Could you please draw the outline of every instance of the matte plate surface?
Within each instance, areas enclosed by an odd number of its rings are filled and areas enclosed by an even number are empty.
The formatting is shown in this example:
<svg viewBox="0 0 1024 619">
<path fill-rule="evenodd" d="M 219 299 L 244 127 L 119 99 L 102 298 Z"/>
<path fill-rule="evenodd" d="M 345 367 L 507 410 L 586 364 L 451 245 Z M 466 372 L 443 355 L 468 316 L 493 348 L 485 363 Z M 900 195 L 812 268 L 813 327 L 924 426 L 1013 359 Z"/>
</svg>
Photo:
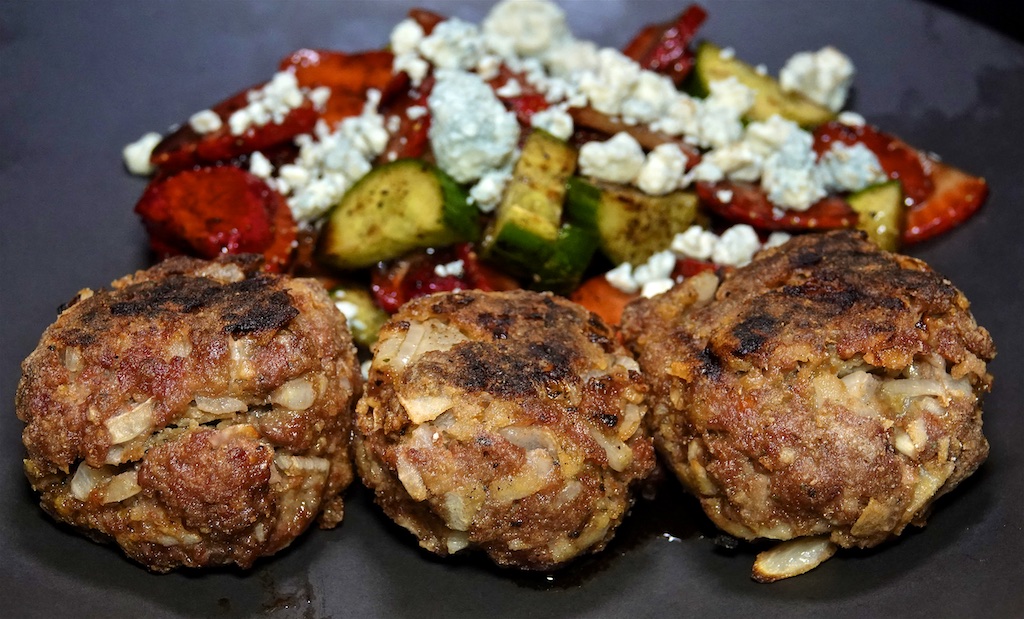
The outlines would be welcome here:
<svg viewBox="0 0 1024 619">
<path fill-rule="evenodd" d="M 160 130 L 273 73 L 279 59 L 300 46 L 354 50 L 381 46 L 410 5 L 390 2 L 106 2 L 1 2 L 0 7 L 0 542 L 0 589 L 4 616 L 229 617 L 269 614 L 306 617 L 499 616 L 656 616 L 1003 617 L 1024 615 L 1024 468 L 1022 464 L 1022 305 L 1024 117 L 1024 46 L 940 9 L 914 2 L 767 2 L 707 1 L 710 17 L 702 35 L 775 72 L 792 52 L 834 44 L 852 57 L 858 70 L 853 107 L 882 128 L 990 180 L 992 198 L 976 218 L 952 234 L 912 251 L 953 280 L 971 298 L 976 316 L 992 333 L 1001 353 L 991 367 L 997 382 L 984 410 L 992 456 L 979 473 L 940 503 L 928 526 L 878 550 L 841 553 L 810 574 L 771 585 L 757 585 L 748 578 L 755 548 L 722 549 L 707 521 L 673 481 L 665 484 L 657 501 L 641 501 L 607 552 L 551 576 L 499 571 L 476 559 L 441 561 L 419 550 L 408 535 L 385 519 L 360 487 L 349 491 L 346 520 L 336 531 L 310 531 L 289 550 L 246 573 L 234 570 L 154 576 L 124 558 L 120 552 L 57 526 L 38 508 L 21 471 L 20 425 L 12 406 L 20 366 L 61 304 L 83 287 L 97 287 L 147 264 L 146 238 L 132 209 L 146 182 L 123 171 L 120 148 L 149 130 Z M 645 22 L 665 20 L 680 11 L 684 2 L 578 2 L 565 6 L 576 35 L 619 47 Z M 487 6 L 425 0 L 426 6 L 478 22 Z"/>
</svg>

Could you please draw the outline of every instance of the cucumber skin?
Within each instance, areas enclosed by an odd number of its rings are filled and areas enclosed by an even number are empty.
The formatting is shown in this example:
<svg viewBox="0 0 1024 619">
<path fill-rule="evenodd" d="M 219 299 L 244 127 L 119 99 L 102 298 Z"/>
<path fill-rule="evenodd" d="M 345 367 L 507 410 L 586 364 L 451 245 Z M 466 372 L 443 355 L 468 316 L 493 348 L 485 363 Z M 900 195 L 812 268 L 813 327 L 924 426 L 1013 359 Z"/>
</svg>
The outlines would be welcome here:
<svg viewBox="0 0 1024 619">
<path fill-rule="evenodd" d="M 692 95 L 703 98 L 709 95 L 711 82 L 731 76 L 736 77 L 740 82 L 755 91 L 755 102 L 744 118 L 749 121 L 764 121 L 774 114 L 795 122 L 805 129 L 811 129 L 835 118 L 836 114 L 829 109 L 799 94 L 784 91 L 776 79 L 768 75 L 759 75 L 752 66 L 736 58 L 724 59 L 720 57 L 721 49 L 713 43 L 703 41 L 698 46 L 691 78 L 687 85 Z M 716 67 L 721 68 L 722 74 L 713 76 L 708 74 L 716 71 Z"/>
<path fill-rule="evenodd" d="M 597 233 L 601 251 L 615 263 L 642 264 L 652 255 L 668 246 L 676 234 L 683 232 L 698 221 L 698 198 L 693 192 L 679 191 L 661 196 L 651 196 L 631 187 L 573 177 L 569 183 L 567 210 L 576 215 L 576 221 L 584 222 Z"/>
<path fill-rule="evenodd" d="M 566 292 L 578 282 L 596 250 L 596 237 L 589 222 L 577 220 L 577 214 L 564 207 L 568 181 L 575 171 L 577 151 L 569 144 L 541 130 L 534 130 L 527 140 L 493 224 L 486 235 L 483 250 L 484 258 L 505 270 L 529 281 L 532 288 Z"/>
<path fill-rule="evenodd" d="M 373 169 L 348 190 L 339 202 L 329 213 L 319 243 L 318 254 L 322 262 L 343 270 L 364 268 L 380 262 L 397 258 L 415 249 L 452 244 L 456 242 L 476 240 L 479 234 L 477 209 L 469 203 L 466 191 L 440 169 L 418 159 L 402 159 Z"/>
<path fill-rule="evenodd" d="M 883 249 L 889 251 L 899 251 L 905 216 L 902 185 L 898 180 L 891 180 L 872 185 L 854 193 L 847 197 L 847 201 L 858 216 L 857 228 L 866 232 L 870 240 Z"/>
</svg>

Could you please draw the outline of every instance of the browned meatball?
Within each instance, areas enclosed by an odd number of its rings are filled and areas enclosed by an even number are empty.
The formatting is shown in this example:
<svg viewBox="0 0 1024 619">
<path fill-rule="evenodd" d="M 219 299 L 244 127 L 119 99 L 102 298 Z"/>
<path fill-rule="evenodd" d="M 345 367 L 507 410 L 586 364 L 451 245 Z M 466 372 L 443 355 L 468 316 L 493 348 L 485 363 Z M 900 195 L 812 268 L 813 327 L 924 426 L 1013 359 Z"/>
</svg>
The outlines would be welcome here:
<svg viewBox="0 0 1024 619">
<path fill-rule="evenodd" d="M 318 282 L 260 273 L 253 258 L 238 257 L 209 262 L 179 257 L 113 282 L 111 290 L 83 290 L 44 333 L 38 348 L 25 360 L 16 399 L 17 415 L 25 422 L 26 472 L 46 511 L 58 519 L 84 529 L 91 537 L 117 542 L 129 556 L 156 571 L 232 563 L 245 567 L 291 543 L 320 513 L 322 526 L 335 526 L 343 516 L 340 493 L 353 479 L 350 451 L 351 412 L 362 385 L 356 355 L 343 318 Z"/>
<path fill-rule="evenodd" d="M 481 549 L 499 564 L 535 569 L 553 568 L 582 553 L 603 549 L 632 503 L 631 486 L 650 473 L 654 464 L 653 447 L 641 421 L 646 412 L 644 385 L 635 362 L 596 316 L 568 301 L 546 294 L 522 291 L 495 293 L 470 292 L 431 295 L 406 304 L 380 332 L 364 396 L 357 406 L 355 449 L 357 468 L 388 516 L 417 536 L 422 547 L 444 556 L 469 547 Z"/>
<path fill-rule="evenodd" d="M 797 237 L 782 247 L 765 251 L 720 284 L 713 275 L 694 277 L 665 294 L 629 305 L 623 319 L 625 340 L 634 350 L 652 388 L 650 420 L 658 450 L 720 528 L 737 537 L 785 539 L 820 535 L 843 547 L 870 547 L 900 533 L 908 523 L 922 525 L 932 503 L 977 469 L 987 456 L 988 444 L 982 433 L 980 398 L 991 386 L 985 364 L 996 354 L 988 332 L 976 324 L 964 295 L 920 260 L 878 250 L 857 233 L 847 231 Z"/>
</svg>

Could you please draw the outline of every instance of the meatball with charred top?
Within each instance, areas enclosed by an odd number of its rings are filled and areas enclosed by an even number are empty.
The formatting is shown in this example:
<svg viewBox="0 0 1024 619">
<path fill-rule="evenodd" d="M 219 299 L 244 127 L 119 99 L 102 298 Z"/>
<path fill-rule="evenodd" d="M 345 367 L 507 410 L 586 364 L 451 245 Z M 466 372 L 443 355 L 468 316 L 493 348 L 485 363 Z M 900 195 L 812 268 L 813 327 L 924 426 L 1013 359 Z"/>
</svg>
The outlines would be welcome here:
<svg viewBox="0 0 1024 619">
<path fill-rule="evenodd" d="M 244 566 L 284 548 L 319 515 L 322 526 L 335 526 L 343 516 L 340 493 L 353 479 L 350 451 L 351 413 L 362 386 L 355 351 L 343 318 L 318 282 L 260 273 L 258 257 L 230 257 L 211 262 L 179 257 L 113 282 L 111 290 L 83 290 L 45 332 L 37 349 L 26 359 L 16 398 L 17 414 L 26 424 L 23 435 L 28 454 L 24 468 L 47 513 L 82 529 L 93 538 L 117 542 L 129 556 L 155 571 L 233 563 Z"/>
<path fill-rule="evenodd" d="M 381 331 L 369 372 L 366 392 L 357 407 L 355 447 L 357 469 L 387 515 L 417 536 L 422 547 L 444 556 L 468 547 L 483 550 L 499 565 L 546 570 L 605 546 L 632 503 L 632 486 L 651 472 L 654 462 L 652 442 L 643 426 L 646 390 L 635 362 L 599 318 L 567 300 L 546 294 L 522 291 L 492 293 L 470 292 L 436 294 L 408 302 Z"/>
<path fill-rule="evenodd" d="M 778 248 L 767 250 L 720 283 L 713 274 L 694 277 L 666 293 L 628 306 L 622 329 L 652 388 L 650 422 L 657 448 L 717 526 L 737 538 L 801 539 L 762 554 L 755 566 L 754 578 L 769 581 L 808 570 L 840 547 L 870 547 L 899 534 L 910 523 L 922 526 L 935 499 L 954 488 L 987 458 L 988 444 L 982 433 L 981 395 L 991 387 L 985 364 L 996 354 L 988 332 L 976 324 L 964 294 L 918 259 L 880 251 L 857 233 L 845 231 L 797 237 Z"/>
</svg>

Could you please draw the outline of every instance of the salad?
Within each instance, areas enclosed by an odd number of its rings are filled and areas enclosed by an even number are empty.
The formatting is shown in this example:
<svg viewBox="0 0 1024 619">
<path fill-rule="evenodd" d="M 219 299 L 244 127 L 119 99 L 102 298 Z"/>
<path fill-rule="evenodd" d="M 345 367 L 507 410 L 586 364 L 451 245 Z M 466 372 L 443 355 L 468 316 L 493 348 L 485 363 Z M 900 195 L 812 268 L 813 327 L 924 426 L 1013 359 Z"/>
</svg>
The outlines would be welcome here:
<svg viewBox="0 0 1024 619">
<path fill-rule="evenodd" d="M 671 20 L 643 28 L 621 51 L 573 37 L 561 8 L 547 0 L 499 2 L 479 25 L 416 8 L 393 29 L 385 48 L 359 52 L 301 49 L 285 57 L 270 79 L 196 113 L 170 134 L 150 133 L 124 149 L 128 170 L 153 177 L 136 207 L 156 256 L 262 253 L 266 269 L 319 277 L 331 290 L 360 344 L 370 346 L 386 317 L 412 298 L 440 290 L 535 288 L 564 293 L 614 324 L 631 298 L 660 294 L 682 279 L 704 270 L 728 270 L 747 263 L 756 251 L 806 231 L 857 227 L 883 249 L 896 250 L 943 234 L 973 216 L 988 195 L 986 181 L 953 167 L 870 124 L 844 107 L 855 71 L 851 60 L 833 47 L 793 55 L 777 77 L 738 58 L 734 49 L 698 39 L 707 12 L 693 4 Z"/>
</svg>

